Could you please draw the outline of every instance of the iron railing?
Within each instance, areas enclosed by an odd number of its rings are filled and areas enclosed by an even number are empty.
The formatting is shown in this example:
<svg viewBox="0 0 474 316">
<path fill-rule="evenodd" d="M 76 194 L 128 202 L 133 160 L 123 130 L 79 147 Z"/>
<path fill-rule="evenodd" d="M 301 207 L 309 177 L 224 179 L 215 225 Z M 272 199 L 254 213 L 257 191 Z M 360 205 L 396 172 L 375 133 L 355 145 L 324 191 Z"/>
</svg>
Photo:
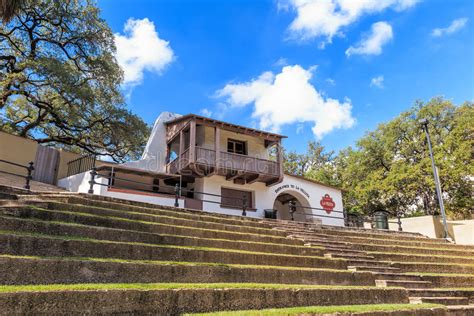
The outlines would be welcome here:
<svg viewBox="0 0 474 316">
<path fill-rule="evenodd" d="M 67 175 L 68 177 L 74 175 L 88 171 L 95 167 L 96 161 L 96 156 L 94 155 L 85 155 L 70 161 L 67 165 L 68 169 L 67 170 Z"/>
<path fill-rule="evenodd" d="M 166 187 L 160 187 L 160 192 L 141 188 L 133 187 L 132 189 L 140 192 L 155 193 L 163 193 L 173 195 L 175 200 L 174 205 L 175 207 L 179 207 L 179 199 L 183 197 L 183 193 L 191 193 L 195 195 L 199 195 L 215 197 L 220 197 L 221 201 L 216 201 L 205 199 L 194 199 L 202 202 L 220 204 L 222 204 L 222 198 L 239 201 L 242 202 L 232 206 L 234 206 L 242 209 L 242 216 L 247 216 L 248 204 L 247 198 L 244 194 L 242 198 L 225 196 L 218 194 L 185 189 L 181 187 L 177 182 L 174 188 Z M 98 174 L 95 167 L 94 166 L 90 172 L 91 179 L 89 182 L 89 187 L 88 194 L 94 194 L 94 185 L 106 186 L 110 188 L 117 188 L 130 189 L 130 187 L 117 185 L 115 182 L 117 180 L 132 183 L 136 185 L 141 185 L 147 187 L 156 187 L 156 185 L 139 181 L 122 178 L 111 175 Z M 95 179 L 99 177 L 108 179 L 108 184 L 97 182 Z M 169 192 L 162 192 L 167 191 Z"/>
<path fill-rule="evenodd" d="M 3 171 L 5 173 L 25 178 L 26 182 L 25 186 L 24 187 L 25 189 L 30 190 L 30 182 L 32 179 L 32 173 L 34 170 L 34 163 L 29 161 L 28 166 L 27 166 L 16 163 L 9 161 L 1 159 L 0 158 L 0 162 L 8 164 L 14 166 L 26 169 L 26 175 L 14 173 L 13 172 Z"/>
</svg>

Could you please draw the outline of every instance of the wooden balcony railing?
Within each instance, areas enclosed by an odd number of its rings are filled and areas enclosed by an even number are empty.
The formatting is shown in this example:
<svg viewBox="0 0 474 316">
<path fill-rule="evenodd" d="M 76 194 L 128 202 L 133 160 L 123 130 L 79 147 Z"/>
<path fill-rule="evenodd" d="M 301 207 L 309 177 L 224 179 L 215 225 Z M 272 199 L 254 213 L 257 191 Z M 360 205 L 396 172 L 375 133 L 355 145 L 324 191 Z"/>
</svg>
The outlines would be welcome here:
<svg viewBox="0 0 474 316">
<path fill-rule="evenodd" d="M 280 175 L 280 168 L 278 162 L 239 154 L 224 152 L 220 152 L 220 157 L 217 162 L 219 170 L 236 171 L 240 171 L 277 177 Z M 216 155 L 215 150 L 195 146 L 195 161 L 196 165 L 215 168 L 216 166 Z M 176 173 L 188 166 L 189 162 L 189 148 L 184 151 L 181 157 L 177 158 L 170 163 L 169 164 L 169 172 Z"/>
</svg>

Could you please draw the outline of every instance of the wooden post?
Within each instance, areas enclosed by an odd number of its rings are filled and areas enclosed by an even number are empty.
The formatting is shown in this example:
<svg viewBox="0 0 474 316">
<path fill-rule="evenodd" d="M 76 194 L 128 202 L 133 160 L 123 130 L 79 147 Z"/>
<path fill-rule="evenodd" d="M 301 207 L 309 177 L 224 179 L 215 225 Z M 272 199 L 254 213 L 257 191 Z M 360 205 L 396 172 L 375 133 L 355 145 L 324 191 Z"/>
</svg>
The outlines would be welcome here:
<svg viewBox="0 0 474 316">
<path fill-rule="evenodd" d="M 215 171 L 216 175 L 219 171 L 220 165 L 220 128 L 216 126 L 215 129 Z"/>
<path fill-rule="evenodd" d="M 280 140 L 276 143 L 277 149 L 277 161 L 279 168 L 279 174 L 281 178 L 282 176 L 284 171 L 283 170 L 283 155 L 282 151 L 281 140 Z"/>
<path fill-rule="evenodd" d="M 189 157 L 189 163 L 192 164 L 195 162 L 195 155 L 196 149 L 195 151 L 196 137 L 196 122 L 194 119 L 190 121 L 190 138 Z"/>
<path fill-rule="evenodd" d="M 179 136 L 179 144 L 178 161 L 178 170 L 181 170 L 183 167 L 182 155 L 184 152 L 184 142 L 185 142 L 184 138 L 184 134 L 183 130 L 181 130 Z"/>
</svg>

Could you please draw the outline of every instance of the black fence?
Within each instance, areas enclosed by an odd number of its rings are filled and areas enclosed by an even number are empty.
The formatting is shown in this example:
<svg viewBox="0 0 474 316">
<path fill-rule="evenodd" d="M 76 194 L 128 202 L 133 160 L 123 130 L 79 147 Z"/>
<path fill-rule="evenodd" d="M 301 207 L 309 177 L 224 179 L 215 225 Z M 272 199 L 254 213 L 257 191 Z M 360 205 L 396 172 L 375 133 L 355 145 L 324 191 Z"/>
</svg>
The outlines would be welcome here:
<svg viewBox="0 0 474 316">
<path fill-rule="evenodd" d="M 132 183 L 135 185 L 143 186 L 145 188 L 140 188 L 134 187 L 133 190 L 150 193 L 163 193 L 175 197 L 174 207 L 179 207 L 179 199 L 183 198 L 183 193 L 188 194 L 216 197 L 220 198 L 220 201 L 205 199 L 200 199 L 192 198 L 203 203 L 213 203 L 222 205 L 222 198 L 238 201 L 232 206 L 242 208 L 242 216 L 246 216 L 249 207 L 246 195 L 241 198 L 225 196 L 217 194 L 186 189 L 181 187 L 180 182 L 175 184 L 175 188 L 159 186 L 159 192 L 155 189 L 158 185 L 117 177 L 115 175 L 113 171 L 108 175 L 101 174 L 97 173 L 96 168 L 92 167 L 90 172 L 91 178 L 88 193 L 94 194 L 94 185 L 105 186 L 111 188 L 115 188 L 130 189 L 130 187 L 122 186 L 116 184 L 116 180 Z M 309 207 L 300 205 L 296 205 L 294 201 L 288 201 L 290 220 L 295 221 L 294 214 L 297 213 L 307 216 L 319 218 L 329 218 L 333 219 L 344 220 L 344 225 L 348 227 L 364 227 L 364 222 L 370 222 L 373 229 L 388 229 L 388 223 L 394 223 L 398 224 L 398 230 L 402 231 L 401 215 L 396 213 L 397 221 L 389 220 L 388 217 L 394 215 L 386 211 L 375 212 L 369 216 L 353 213 L 348 213 L 343 210 L 331 210 L 330 213 L 336 213 L 343 214 L 343 217 L 323 214 L 319 214 L 300 212 L 307 209 L 327 212 L 325 208 Z M 270 209 L 264 210 L 266 218 L 276 219 L 276 210 Z M 96 181 L 98 177 L 108 179 L 107 183 L 101 183 Z M 385 213 L 382 217 L 380 213 Z M 176 178 L 181 177 L 177 174 Z M 144 189 L 151 187 L 153 189 Z"/>
<path fill-rule="evenodd" d="M 67 165 L 68 169 L 67 170 L 67 177 L 77 174 L 85 172 L 90 170 L 94 168 L 96 163 L 96 156 L 94 155 L 86 155 L 70 161 Z"/>
<path fill-rule="evenodd" d="M 23 168 L 26 170 L 26 174 L 19 174 L 11 172 L 3 171 L 5 173 L 25 178 L 26 182 L 24 188 L 30 190 L 30 182 L 32 178 L 32 173 L 34 170 L 33 162 L 29 162 L 27 166 L 12 162 L 6 160 L 0 159 L 0 162 L 21 168 Z"/>
<path fill-rule="evenodd" d="M 244 194 L 243 198 L 225 196 L 218 194 L 203 192 L 182 188 L 178 182 L 174 188 L 166 187 L 160 187 L 160 192 L 153 190 L 153 188 L 158 186 L 153 184 L 117 177 L 111 171 L 110 175 L 98 174 L 94 166 L 90 172 L 91 178 L 89 182 L 90 187 L 87 193 L 94 194 L 94 185 L 105 186 L 111 188 L 117 188 L 130 189 L 129 187 L 121 186 L 116 184 L 116 180 L 122 181 L 149 188 L 151 185 L 152 190 L 134 187 L 133 190 L 150 193 L 164 193 L 174 196 L 175 201 L 174 206 L 179 208 L 179 199 L 183 198 L 183 193 L 191 193 L 194 195 L 198 195 L 221 198 L 221 200 L 217 201 L 205 199 L 194 199 L 204 203 L 209 203 L 222 204 L 222 198 L 238 201 L 233 206 L 242 210 L 242 216 L 247 216 L 248 204 L 247 198 Z M 108 180 L 107 184 L 95 181 L 98 177 L 107 179 Z M 179 176 L 175 177 L 179 179 Z"/>
</svg>

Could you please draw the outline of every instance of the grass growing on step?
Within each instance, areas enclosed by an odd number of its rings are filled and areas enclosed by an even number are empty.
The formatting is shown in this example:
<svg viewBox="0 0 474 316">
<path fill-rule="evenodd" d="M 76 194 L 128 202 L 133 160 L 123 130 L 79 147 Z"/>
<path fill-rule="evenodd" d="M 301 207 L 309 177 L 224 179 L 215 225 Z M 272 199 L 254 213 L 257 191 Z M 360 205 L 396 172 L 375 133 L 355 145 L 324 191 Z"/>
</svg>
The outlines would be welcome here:
<svg viewBox="0 0 474 316">
<path fill-rule="evenodd" d="M 372 286 L 339 286 L 317 285 L 280 284 L 243 283 L 100 283 L 98 284 L 59 284 L 37 285 L 0 285 L 0 293 L 25 292 L 39 292 L 62 291 L 78 291 L 123 290 L 161 290 L 184 289 L 269 289 L 282 290 L 286 289 L 295 290 L 303 289 L 326 290 L 346 290 L 351 289 L 358 290 L 378 290 L 389 291 L 395 289 L 404 289 L 395 287 L 383 288 Z"/>
<path fill-rule="evenodd" d="M 56 202 L 49 202 L 49 204 L 53 206 L 58 204 L 62 206 L 77 208 L 82 209 L 88 209 L 88 208 L 101 210 L 111 212 L 118 213 L 122 213 L 131 215 L 148 216 L 154 218 L 159 218 L 175 220 L 183 221 L 192 223 L 196 222 L 196 219 L 189 219 L 181 217 L 171 216 L 177 214 L 175 213 L 171 215 L 164 215 L 149 213 L 143 213 L 134 211 L 122 210 L 117 210 L 110 208 L 96 206 L 86 205 L 72 204 L 72 205 L 64 203 Z M 276 230 L 270 228 L 256 227 L 247 227 L 243 225 L 230 224 L 226 224 L 215 222 L 208 222 L 198 219 L 197 221 L 207 224 L 214 225 L 220 225 L 225 226 L 231 228 L 248 228 L 253 229 L 257 231 L 267 232 L 272 231 L 270 232 L 275 232 Z"/>
<path fill-rule="evenodd" d="M 233 240 L 221 238 L 208 238 L 202 237 L 190 236 L 167 234 L 156 233 L 141 231 L 122 229 L 118 228 L 106 227 L 104 228 L 115 231 L 136 233 L 152 235 L 164 237 L 168 237 L 188 239 L 201 240 L 213 241 L 226 242 L 235 242 L 247 244 L 252 245 L 252 244 L 273 246 L 274 247 L 280 247 L 284 248 L 288 247 L 293 249 L 308 250 L 324 250 L 324 247 L 315 247 L 303 246 L 287 244 L 283 244 L 264 242 L 251 241 L 241 240 Z M 101 229 L 102 227 L 95 226 L 61 221 L 49 221 L 27 218 L 20 218 L 14 217 L 15 220 L 34 223 L 48 224 L 52 224 L 64 226 L 78 227 L 92 229 Z M 11 219 L 13 217 L 4 216 L 0 216 L 0 218 Z"/>
<path fill-rule="evenodd" d="M 184 314 L 187 315 L 214 316 L 235 316 L 239 315 L 248 316 L 286 315 L 315 314 L 349 313 L 373 312 L 380 311 L 390 311 L 413 310 L 422 309 L 441 308 L 445 309 L 445 306 L 437 304 L 388 304 L 366 305 L 353 305 L 331 306 L 317 306 L 299 307 L 275 309 L 253 310 L 222 312 L 191 314 Z"/>
<path fill-rule="evenodd" d="M 430 254 L 423 254 L 403 253 L 385 252 L 371 251 L 367 251 L 367 254 L 372 255 L 370 254 L 381 255 L 396 255 L 403 256 L 422 257 L 436 257 L 443 258 L 460 259 L 464 259 L 473 260 L 474 263 L 474 257 L 466 257 L 458 256 Z"/>
<path fill-rule="evenodd" d="M 92 218 L 121 221 L 126 222 L 132 223 L 136 223 L 148 225 L 170 227 L 183 229 L 190 230 L 211 232 L 231 234 L 247 236 L 250 235 L 258 237 L 262 237 L 275 239 L 277 241 L 287 240 L 287 237 L 281 236 L 249 233 L 230 231 L 202 228 L 198 228 L 190 226 L 176 225 L 155 222 L 151 222 L 140 220 L 134 220 L 125 218 L 110 216 L 101 216 L 93 214 L 87 213 L 54 210 L 46 209 L 35 206 L 28 206 L 25 208 L 29 208 L 37 211 L 54 213 L 63 214 L 74 216 L 82 216 Z"/>
<path fill-rule="evenodd" d="M 474 278 L 474 274 L 470 274 L 454 273 L 443 273 L 425 272 L 405 272 L 404 274 L 408 275 L 425 276 L 431 276 L 450 277 L 470 277 Z"/>
<path fill-rule="evenodd" d="M 49 235 L 38 233 L 34 233 L 0 230 L 0 235 L 11 235 L 23 237 L 33 237 L 69 241 L 85 241 L 100 244 L 114 244 L 129 245 L 160 248 L 177 249 L 200 251 L 206 251 L 223 252 L 265 256 L 288 257 L 306 259 L 331 260 L 345 260 L 336 258 L 327 258 L 315 256 L 307 256 L 287 254 L 277 254 L 261 252 L 255 252 L 242 250 L 232 249 L 213 248 L 209 247 L 190 246 L 168 245 L 149 244 L 137 242 L 128 242 L 104 240 L 100 240 L 86 237 L 70 236 Z"/>
<path fill-rule="evenodd" d="M 73 261 L 82 261 L 99 262 L 112 263 L 135 264 L 164 265 L 194 266 L 219 267 L 245 269 L 266 269 L 285 270 L 304 271 L 327 272 L 346 274 L 350 274 L 371 273 L 369 272 L 355 272 L 347 270 L 338 269 L 320 268 L 299 267 L 285 266 L 257 265 L 233 264 L 206 262 L 196 262 L 174 261 L 144 260 L 123 259 L 113 258 L 74 257 L 57 257 L 27 256 L 5 255 L 1 254 L 0 258 L 36 260 L 55 260 L 64 261 L 68 260 Z"/>
</svg>

